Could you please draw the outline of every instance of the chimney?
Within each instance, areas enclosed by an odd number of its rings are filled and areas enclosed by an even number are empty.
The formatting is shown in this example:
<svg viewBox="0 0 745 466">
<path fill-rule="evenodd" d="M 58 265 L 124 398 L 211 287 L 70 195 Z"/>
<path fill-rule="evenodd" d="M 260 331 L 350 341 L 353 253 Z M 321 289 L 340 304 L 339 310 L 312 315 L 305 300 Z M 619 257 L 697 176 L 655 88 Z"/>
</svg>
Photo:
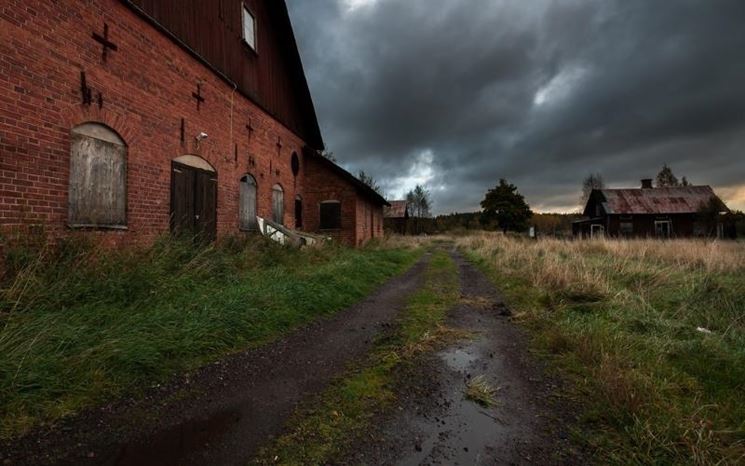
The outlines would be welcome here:
<svg viewBox="0 0 745 466">
<path fill-rule="evenodd" d="M 642 187 L 641 185 L 642 189 L 652 189 L 653 187 L 652 183 L 652 179 L 642 179 L 641 181 Z"/>
</svg>

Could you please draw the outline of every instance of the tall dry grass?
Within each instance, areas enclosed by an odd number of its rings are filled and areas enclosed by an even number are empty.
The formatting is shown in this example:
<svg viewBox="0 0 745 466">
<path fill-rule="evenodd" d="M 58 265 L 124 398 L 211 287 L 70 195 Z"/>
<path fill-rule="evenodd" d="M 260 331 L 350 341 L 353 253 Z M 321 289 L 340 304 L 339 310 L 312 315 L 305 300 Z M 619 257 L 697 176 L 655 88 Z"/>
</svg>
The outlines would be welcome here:
<svg viewBox="0 0 745 466">
<path fill-rule="evenodd" d="M 531 330 L 537 347 L 545 351 L 565 375 L 576 382 L 577 396 L 586 407 L 584 426 L 590 429 L 589 443 L 603 461 L 616 464 L 647 463 L 728 464 L 745 460 L 745 277 L 745 243 L 689 240 L 664 241 L 644 240 L 614 240 L 568 241 L 549 239 L 534 240 L 484 233 L 455 239 L 458 246 L 490 273 L 515 308 L 517 318 Z"/>
</svg>

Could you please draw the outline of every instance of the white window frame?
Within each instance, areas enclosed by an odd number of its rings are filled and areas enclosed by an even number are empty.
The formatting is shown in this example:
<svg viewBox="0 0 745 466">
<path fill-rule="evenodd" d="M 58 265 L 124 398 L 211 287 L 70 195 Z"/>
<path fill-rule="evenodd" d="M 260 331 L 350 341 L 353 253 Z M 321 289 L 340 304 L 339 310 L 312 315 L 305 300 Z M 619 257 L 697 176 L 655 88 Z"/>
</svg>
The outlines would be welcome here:
<svg viewBox="0 0 745 466">
<path fill-rule="evenodd" d="M 672 225 L 672 221 L 670 220 L 656 220 L 654 221 L 655 231 L 655 237 L 671 238 L 673 235 Z M 667 230 L 667 234 L 666 236 L 658 235 L 657 230 L 658 232 L 658 225 L 663 225 L 661 224 L 666 224 L 668 225 Z"/>
<path fill-rule="evenodd" d="M 257 51 L 257 24 L 256 17 L 249 7 L 244 3 L 242 3 L 242 37 L 244 42 L 255 52 Z M 253 36 L 250 41 L 246 36 L 246 23 L 247 17 L 251 20 L 252 24 L 252 28 Z"/>
<path fill-rule="evenodd" d="M 604 239 L 605 235 L 605 226 L 600 224 L 591 224 L 590 229 L 590 234 L 591 238 L 599 237 Z"/>
</svg>

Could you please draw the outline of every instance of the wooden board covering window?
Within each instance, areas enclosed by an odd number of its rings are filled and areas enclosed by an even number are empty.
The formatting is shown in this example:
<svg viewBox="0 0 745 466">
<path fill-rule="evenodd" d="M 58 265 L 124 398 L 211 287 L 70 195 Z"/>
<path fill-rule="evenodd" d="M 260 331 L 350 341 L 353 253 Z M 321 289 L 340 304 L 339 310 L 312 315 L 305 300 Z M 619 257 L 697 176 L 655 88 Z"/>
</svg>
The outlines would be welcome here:
<svg viewBox="0 0 745 466">
<path fill-rule="evenodd" d="M 272 193 L 272 206 L 273 222 L 284 225 L 284 195 L 283 188 L 279 185 L 274 185 Z"/>
<path fill-rule="evenodd" d="M 68 207 L 68 220 L 71 227 L 89 227 L 120 228 L 126 227 L 126 173 L 127 149 L 125 145 L 114 141 L 119 139 L 115 135 L 105 140 L 74 130 L 71 134 L 71 150 Z"/>
<path fill-rule="evenodd" d="M 250 175 L 246 175 L 241 179 L 240 186 L 239 213 L 240 229 L 245 230 L 253 231 L 258 229 L 257 217 L 257 187 L 255 179 Z"/>
</svg>

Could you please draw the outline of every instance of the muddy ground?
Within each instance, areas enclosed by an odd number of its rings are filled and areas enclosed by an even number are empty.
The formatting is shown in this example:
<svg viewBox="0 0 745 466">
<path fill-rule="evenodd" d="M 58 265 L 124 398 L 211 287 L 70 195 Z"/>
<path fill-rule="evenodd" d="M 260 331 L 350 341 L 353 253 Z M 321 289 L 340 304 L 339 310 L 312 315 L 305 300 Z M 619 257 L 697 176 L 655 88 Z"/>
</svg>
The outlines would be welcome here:
<svg viewBox="0 0 745 466">
<path fill-rule="evenodd" d="M 571 464 L 586 463 L 568 440 L 567 423 L 572 421 L 571 405 L 559 397 L 556 381 L 546 376 L 544 368 L 528 353 L 526 336 L 510 319 L 510 314 L 490 281 L 471 264 L 455 253 L 461 284 L 461 301 L 450 313 L 447 326 L 470 332 L 471 337 L 450 345 L 434 354 L 426 355 L 407 368 L 401 376 L 397 407 L 378 417 L 376 429 L 347 457 L 340 460 L 339 464 L 442 465 L 513 464 Z M 468 382 L 481 375 L 495 390 L 493 406 L 484 407 L 466 398 L 465 393 Z"/>
<path fill-rule="evenodd" d="M 282 432 L 284 423 L 299 406 L 321 392 L 351 364 L 363 358 L 372 348 L 374 338 L 389 330 L 411 294 L 419 288 L 427 257 L 405 274 L 392 280 L 364 301 L 332 317 L 314 323 L 268 345 L 234 355 L 160 387 L 151 387 L 144 398 L 122 400 L 35 432 L 12 444 L 0 445 L 0 464 L 188 465 L 193 464 L 237 465 L 249 463 L 260 447 Z M 572 413 L 558 396 L 555 383 L 528 352 L 525 335 L 510 320 L 509 313 L 490 281 L 480 272 L 453 251 L 459 269 L 462 294 L 459 304 L 450 312 L 448 326 L 469 331 L 474 338 L 459 341 L 406 367 L 400 378 L 397 406 L 378 416 L 366 439 L 362 439 L 339 464 L 578 464 L 580 456 L 571 448 L 565 426 Z M 486 408 L 464 398 L 465 385 L 475 376 L 484 376 L 495 390 L 495 405 Z"/>
<path fill-rule="evenodd" d="M 348 364 L 364 356 L 372 348 L 374 337 L 388 329 L 413 292 L 418 289 L 428 260 L 427 255 L 407 272 L 392 280 L 362 302 L 329 318 L 320 320 L 268 345 L 237 354 L 185 376 L 178 377 L 169 384 L 151 388 L 143 399 L 124 400 L 87 412 L 47 429 L 38 430 L 15 442 L 0 445 L 0 465 L 57 464 L 143 465 L 246 465 L 267 439 L 280 433 L 284 422 L 304 398 L 322 391 L 335 376 L 342 374 Z"/>
</svg>

